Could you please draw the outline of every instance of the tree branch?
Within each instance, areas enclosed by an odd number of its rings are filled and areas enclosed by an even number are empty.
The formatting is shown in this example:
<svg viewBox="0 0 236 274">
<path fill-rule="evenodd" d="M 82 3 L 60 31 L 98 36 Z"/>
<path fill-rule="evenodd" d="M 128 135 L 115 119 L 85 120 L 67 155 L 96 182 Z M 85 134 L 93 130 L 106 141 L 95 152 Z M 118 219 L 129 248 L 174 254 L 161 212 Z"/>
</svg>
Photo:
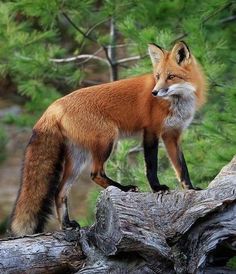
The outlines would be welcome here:
<svg viewBox="0 0 236 274">
<path fill-rule="evenodd" d="M 99 43 L 97 39 L 94 38 L 90 35 L 95 28 L 108 20 L 108 19 L 103 20 L 97 23 L 93 26 L 87 31 L 85 32 L 78 27 L 64 11 L 62 14 L 66 19 L 84 38 L 80 45 L 80 50 L 83 45 L 86 38 L 99 45 L 100 45 L 100 49 L 95 52 L 96 53 L 90 54 L 81 54 L 76 56 L 64 58 L 49 58 L 50 61 L 56 63 L 63 63 L 74 62 L 82 59 L 86 59 L 77 65 L 81 65 L 91 60 L 95 60 L 103 62 L 109 66 L 110 76 L 110 80 L 117 80 L 117 66 L 124 64 L 124 63 L 141 59 L 144 57 L 136 56 L 125 58 L 119 59 L 121 60 L 116 60 L 114 53 L 115 48 L 122 47 L 126 46 L 126 44 L 122 44 L 116 45 L 115 32 L 115 24 L 114 19 L 111 18 L 110 33 L 113 40 L 112 45 L 106 46 Z M 23 60 L 29 61 L 33 60 L 32 58 L 15 53 L 15 55 Z M 106 58 L 103 58 L 95 55 L 103 50 L 105 54 Z"/>
<path fill-rule="evenodd" d="M 140 56 L 136 56 L 124 58 L 120 59 L 116 61 L 116 64 L 120 65 L 120 64 L 132 61 L 139 60 L 147 56 L 148 55 L 146 55 L 142 57 Z"/>
<path fill-rule="evenodd" d="M 65 12 L 62 12 L 63 15 L 72 26 L 81 34 L 86 38 L 96 43 L 97 43 L 97 40 L 93 38 L 89 35 L 88 35 L 77 26 L 70 18 Z"/>
<path fill-rule="evenodd" d="M 94 25 L 86 31 L 85 35 L 82 40 L 79 47 L 80 47 L 80 51 L 81 51 L 84 45 L 85 41 L 87 37 L 90 37 L 90 35 L 95 28 L 96 28 L 103 23 L 104 23 L 109 19 L 105 18 L 107 19 L 102 20 Z"/>
<path fill-rule="evenodd" d="M 236 16 L 230 16 L 226 18 L 220 20 L 220 24 L 230 23 L 231 22 L 236 21 Z"/>
<path fill-rule="evenodd" d="M 95 24 L 86 31 L 86 35 L 89 36 L 93 31 L 93 30 L 102 24 L 108 21 L 110 19 L 107 18 L 105 19 L 104 19 L 99 22 Z"/>
<path fill-rule="evenodd" d="M 81 59 L 86 59 L 83 61 L 78 63 L 78 65 L 82 65 L 82 64 L 86 63 L 91 60 L 97 60 L 107 64 L 109 66 L 110 66 L 110 62 L 105 58 L 103 58 L 95 55 L 100 52 L 101 52 L 102 48 L 101 48 L 92 54 L 83 54 L 75 56 L 64 58 L 49 58 L 50 61 L 56 63 L 65 63 L 74 62 Z M 121 59 L 117 60 L 115 64 L 120 65 L 124 63 L 141 59 L 146 57 L 147 55 L 143 56 L 135 56 Z M 15 55 L 16 57 L 26 61 L 33 61 L 33 58 L 21 55 L 17 53 L 15 53 Z"/>
<path fill-rule="evenodd" d="M 93 59 L 101 61 L 109 65 L 107 59 L 97 56 L 95 55 L 104 50 L 101 48 L 92 54 L 83 54 L 71 57 L 65 58 L 50 58 L 49 60 L 56 63 L 62 63 L 73 62 L 82 59 L 87 59 L 83 61 L 79 63 L 77 64 L 80 65 L 81 65 Z"/>
<path fill-rule="evenodd" d="M 231 0 L 230 2 L 227 3 L 221 7 L 220 7 L 213 12 L 209 15 L 204 18 L 202 22 L 204 24 L 210 19 L 215 16 L 222 11 L 227 8 L 231 6 L 232 4 Z"/>
<path fill-rule="evenodd" d="M 85 58 L 87 59 L 83 62 L 81 63 L 84 63 L 92 59 L 98 60 L 103 62 L 107 63 L 109 62 L 105 59 L 91 54 L 82 54 L 77 56 L 71 57 L 60 59 L 58 59 L 50 58 L 50 61 L 57 63 L 65 63 L 79 60 L 80 59 L 85 59 Z"/>
<path fill-rule="evenodd" d="M 95 43 L 101 46 L 103 49 L 105 53 L 106 58 L 108 62 L 107 63 L 109 66 L 110 75 L 112 75 L 112 65 L 113 65 L 111 60 L 109 56 L 107 47 L 104 45 L 99 43 L 97 39 L 95 39 L 80 29 L 70 18 L 67 14 L 63 12 L 64 13 L 62 13 L 71 25 L 81 34 L 86 38 Z M 95 59 L 97 59 L 96 57 Z"/>
</svg>

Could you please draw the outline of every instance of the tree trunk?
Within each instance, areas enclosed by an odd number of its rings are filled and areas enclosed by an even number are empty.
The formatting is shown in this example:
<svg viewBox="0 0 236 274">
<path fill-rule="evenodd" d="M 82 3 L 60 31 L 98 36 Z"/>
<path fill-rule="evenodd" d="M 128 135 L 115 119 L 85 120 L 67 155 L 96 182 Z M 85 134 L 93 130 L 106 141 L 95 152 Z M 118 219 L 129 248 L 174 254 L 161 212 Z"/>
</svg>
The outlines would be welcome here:
<svg viewBox="0 0 236 274">
<path fill-rule="evenodd" d="M 59 232 L 27 236 L 20 238 L 4 239 L 0 241 L 0 273 L 14 274 L 33 273 L 31 274 L 46 273 L 74 273 L 80 269 L 81 269 L 85 258 L 78 243 L 79 233 L 78 231 L 68 231 L 64 232 Z"/>
<path fill-rule="evenodd" d="M 200 191 L 189 190 L 185 191 L 171 191 L 167 193 L 125 193 L 114 187 L 110 187 L 102 193 L 97 204 L 97 211 L 95 224 L 87 229 L 82 229 L 78 238 L 79 232 L 69 231 L 0 241 L 0 273 L 78 273 L 82 274 L 105 273 L 121 274 L 125 273 L 138 274 L 149 273 L 176 274 L 189 273 L 206 274 L 215 273 L 236 273 L 236 271 L 226 266 L 227 261 L 236 254 L 236 156 L 210 184 L 208 189 Z"/>
<path fill-rule="evenodd" d="M 110 21 L 110 44 L 108 47 L 108 55 L 110 62 L 110 67 L 111 65 L 110 71 L 111 69 L 110 76 L 110 81 L 114 81 L 118 80 L 118 68 L 116 52 L 117 36 L 116 28 L 115 23 L 115 19 L 112 17 Z"/>
</svg>

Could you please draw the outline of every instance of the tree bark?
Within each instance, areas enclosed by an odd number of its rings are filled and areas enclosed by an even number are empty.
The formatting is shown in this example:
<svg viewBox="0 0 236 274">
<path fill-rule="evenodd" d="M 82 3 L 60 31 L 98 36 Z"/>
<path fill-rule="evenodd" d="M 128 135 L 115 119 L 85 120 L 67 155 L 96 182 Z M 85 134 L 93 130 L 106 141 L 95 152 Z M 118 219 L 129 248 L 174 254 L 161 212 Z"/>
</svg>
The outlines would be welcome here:
<svg viewBox="0 0 236 274">
<path fill-rule="evenodd" d="M 0 241 L 0 273 L 9 274 L 22 274 L 27 273 L 31 274 L 48 273 L 74 273 L 80 269 L 81 269 L 85 259 L 80 246 L 78 243 L 79 232 L 74 230 L 73 231 L 59 232 L 43 234 L 39 234 L 17 238 L 4 239 Z"/>
<path fill-rule="evenodd" d="M 111 68 L 109 69 L 111 70 L 110 75 L 110 81 L 114 81 L 118 80 L 118 68 L 116 52 L 117 36 L 116 26 L 115 23 L 115 19 L 112 17 L 110 20 L 110 44 L 108 47 L 108 55 L 110 63 Z"/>
<path fill-rule="evenodd" d="M 172 274 L 195 273 L 199 274 L 222 273 L 226 274 L 236 273 L 236 271 L 226 266 L 227 261 L 236 254 L 236 156 L 219 174 L 210 184 L 208 189 L 200 191 L 189 190 L 185 191 L 171 191 L 167 193 L 125 193 L 114 187 L 110 187 L 101 193 L 97 206 L 96 220 L 94 225 L 87 229 L 82 229 L 80 233 L 75 231 L 59 232 L 51 235 L 33 236 L 16 239 L 0 241 L 0 273 L 78 273 L 83 274 L 104 273 L 129 273 L 134 274 L 153 273 Z"/>
</svg>

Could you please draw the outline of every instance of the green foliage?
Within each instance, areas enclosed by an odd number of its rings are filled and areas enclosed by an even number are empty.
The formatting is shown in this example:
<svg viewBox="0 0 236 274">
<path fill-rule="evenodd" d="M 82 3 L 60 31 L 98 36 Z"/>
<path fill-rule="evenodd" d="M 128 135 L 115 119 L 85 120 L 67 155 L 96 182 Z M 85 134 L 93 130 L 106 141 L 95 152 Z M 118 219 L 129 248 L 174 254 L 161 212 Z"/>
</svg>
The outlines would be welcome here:
<svg viewBox="0 0 236 274">
<path fill-rule="evenodd" d="M 0 2 L 0 73 L 2 77 L 9 76 L 16 85 L 19 94 L 25 98 L 25 111 L 21 117 L 7 116 L 5 122 L 21 125 L 33 123 L 51 102 L 60 96 L 78 87 L 83 79 L 91 70 L 84 67 L 78 67 L 76 62 L 67 62 L 57 63 L 51 58 L 63 58 L 89 52 L 94 52 L 101 46 L 108 46 L 111 41 L 109 34 L 109 21 L 112 16 L 115 21 L 118 34 L 118 42 L 128 44 L 124 49 L 119 50 L 119 54 L 129 57 L 139 55 L 143 57 L 134 65 L 124 64 L 126 67 L 119 67 L 120 78 L 127 77 L 152 71 L 151 63 L 147 55 L 147 44 L 153 42 L 167 49 L 171 48 L 176 40 L 183 39 L 188 43 L 192 52 L 202 65 L 209 81 L 209 89 L 208 102 L 205 106 L 197 115 L 193 123 L 183 137 L 183 148 L 193 182 L 201 187 L 206 187 L 209 182 L 232 157 L 236 151 L 236 84 L 235 80 L 236 62 L 236 45 L 235 40 L 236 34 L 235 21 L 223 22 L 228 18 L 236 13 L 236 1 L 219 0 L 197 1 L 168 0 L 156 2 L 152 0 L 124 0 L 120 1 L 108 0 L 102 1 L 87 0 L 83 1 L 37 0 L 33 2 L 28 0 L 16 1 Z M 137 183 L 141 190 L 150 191 L 145 177 L 143 157 L 141 153 L 137 153 L 134 163 L 130 164 L 130 149 L 138 144 L 131 141 L 120 142 L 118 150 L 108 164 L 108 173 L 113 178 L 126 184 Z M 170 166 L 164 150 L 161 146 L 159 159 L 160 181 L 174 188 L 177 184 L 174 173 Z M 89 205 L 93 208 L 93 202 L 97 196 L 96 190 L 89 199 Z M 100 65 L 96 63 L 97 71 L 103 71 Z M 89 38 L 84 37 L 84 32 Z"/>
<path fill-rule="evenodd" d="M 61 46 L 59 42 L 61 38 L 61 33 L 59 33 L 58 16 L 59 8 L 61 8 L 60 1 L 51 1 L 49 2 L 40 0 L 33 3 L 27 0 L 23 1 L 9 1 L 0 4 L 0 75 L 4 77 L 6 75 L 10 76 L 12 81 L 17 85 L 18 92 L 26 98 L 26 111 L 33 112 L 37 115 L 42 112 L 49 104 L 60 96 L 58 91 L 71 90 L 77 86 L 81 74 L 77 71 L 74 63 L 65 64 L 61 65 L 51 61 L 50 58 L 60 57 L 64 57 L 66 53 L 66 49 Z"/>
<path fill-rule="evenodd" d="M 84 217 L 78 219 L 78 223 L 79 222 L 81 226 L 87 226 L 92 225 L 95 219 L 95 214 L 96 202 L 101 191 L 101 188 L 97 186 L 95 186 L 93 190 L 89 193 L 86 206 L 88 210 L 88 215 Z"/>
<path fill-rule="evenodd" d="M 235 256 L 231 258 L 227 264 L 227 266 L 231 268 L 232 270 L 236 270 L 236 256 Z"/>
</svg>

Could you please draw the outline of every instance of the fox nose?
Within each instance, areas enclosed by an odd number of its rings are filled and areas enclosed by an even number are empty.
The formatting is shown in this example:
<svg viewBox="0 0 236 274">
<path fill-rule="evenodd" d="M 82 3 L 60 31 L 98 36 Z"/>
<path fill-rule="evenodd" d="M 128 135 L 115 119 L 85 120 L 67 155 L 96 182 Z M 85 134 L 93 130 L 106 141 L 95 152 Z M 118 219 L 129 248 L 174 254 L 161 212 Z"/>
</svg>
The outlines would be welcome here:
<svg viewBox="0 0 236 274">
<path fill-rule="evenodd" d="M 168 88 L 162 88 L 158 90 L 153 90 L 152 93 L 153 96 L 158 96 L 158 93 L 163 94 L 167 93 L 168 92 Z"/>
<path fill-rule="evenodd" d="M 152 93 L 153 96 L 157 96 L 158 92 L 158 90 L 153 90 Z"/>
</svg>

